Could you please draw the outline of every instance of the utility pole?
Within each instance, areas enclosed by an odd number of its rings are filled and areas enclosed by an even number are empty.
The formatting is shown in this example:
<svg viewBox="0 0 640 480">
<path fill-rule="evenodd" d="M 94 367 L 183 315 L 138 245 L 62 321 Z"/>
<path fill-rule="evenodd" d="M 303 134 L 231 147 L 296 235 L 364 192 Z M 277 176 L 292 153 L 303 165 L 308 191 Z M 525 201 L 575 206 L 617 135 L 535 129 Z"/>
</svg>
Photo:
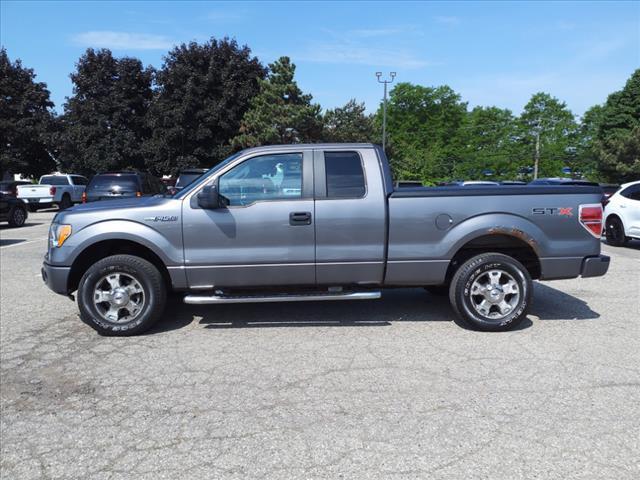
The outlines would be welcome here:
<svg viewBox="0 0 640 480">
<path fill-rule="evenodd" d="M 383 151 L 386 151 L 386 133 L 387 99 L 387 85 L 393 82 L 397 72 L 390 72 L 390 80 L 382 80 L 382 72 L 376 72 L 376 76 L 379 83 L 384 83 L 383 112 L 383 122 L 382 143 Z"/>
<path fill-rule="evenodd" d="M 536 141 L 535 146 L 535 153 L 534 174 L 534 180 L 538 178 L 539 163 L 540 155 L 540 132 L 538 128 L 535 133 L 535 137 Z"/>
</svg>

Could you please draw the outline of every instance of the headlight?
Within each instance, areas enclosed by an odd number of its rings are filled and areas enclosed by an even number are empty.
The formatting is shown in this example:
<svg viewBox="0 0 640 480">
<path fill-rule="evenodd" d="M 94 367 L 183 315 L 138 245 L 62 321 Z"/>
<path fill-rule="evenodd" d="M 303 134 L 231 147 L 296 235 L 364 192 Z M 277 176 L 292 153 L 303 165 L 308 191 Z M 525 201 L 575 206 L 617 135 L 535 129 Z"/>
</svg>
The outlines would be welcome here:
<svg viewBox="0 0 640 480">
<path fill-rule="evenodd" d="M 71 225 L 59 224 L 52 224 L 50 230 L 50 243 L 52 247 L 61 247 L 71 234 L 72 230 Z"/>
</svg>

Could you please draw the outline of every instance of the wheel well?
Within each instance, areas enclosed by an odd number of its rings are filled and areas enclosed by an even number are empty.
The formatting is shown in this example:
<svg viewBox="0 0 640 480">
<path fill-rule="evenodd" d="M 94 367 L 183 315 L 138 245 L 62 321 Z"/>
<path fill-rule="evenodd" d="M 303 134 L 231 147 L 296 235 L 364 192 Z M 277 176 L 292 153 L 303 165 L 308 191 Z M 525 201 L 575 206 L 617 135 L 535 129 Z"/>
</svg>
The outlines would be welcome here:
<svg viewBox="0 0 640 480">
<path fill-rule="evenodd" d="M 77 290 L 80 280 L 86 271 L 96 262 L 111 255 L 122 254 L 126 254 L 141 257 L 153 264 L 161 273 L 168 289 L 171 289 L 172 283 L 167 269 L 164 263 L 151 249 L 133 241 L 125 240 L 105 240 L 94 244 L 86 248 L 75 260 L 72 265 L 67 285 L 69 293 Z"/>
<path fill-rule="evenodd" d="M 533 248 L 526 242 L 513 236 L 501 235 L 486 235 L 478 237 L 468 242 L 457 251 L 449 265 L 446 276 L 447 284 L 451 279 L 460 265 L 473 256 L 486 252 L 495 252 L 504 254 L 513 257 L 525 266 L 533 280 L 540 278 L 541 272 L 541 268 L 539 259 Z"/>
<path fill-rule="evenodd" d="M 619 215 L 615 213 L 610 213 L 612 214 L 607 215 L 605 219 L 604 220 L 605 225 L 606 223 L 609 219 L 610 219 L 614 218 L 620 221 L 623 225 L 624 227 L 624 223 L 622 219 Z"/>
</svg>

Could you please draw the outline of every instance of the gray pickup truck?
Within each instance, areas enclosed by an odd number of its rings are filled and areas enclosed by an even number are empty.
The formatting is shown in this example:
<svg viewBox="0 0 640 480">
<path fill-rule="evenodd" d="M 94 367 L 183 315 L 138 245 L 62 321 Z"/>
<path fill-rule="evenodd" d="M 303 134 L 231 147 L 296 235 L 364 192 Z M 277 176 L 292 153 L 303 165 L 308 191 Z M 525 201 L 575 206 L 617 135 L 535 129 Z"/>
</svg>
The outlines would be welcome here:
<svg viewBox="0 0 640 480">
<path fill-rule="evenodd" d="M 423 187 L 394 189 L 386 157 L 379 147 L 369 144 L 315 144 L 260 147 L 241 151 L 219 164 L 176 195 L 79 205 L 56 214 L 50 229 L 50 240 L 42 271 L 44 281 L 56 293 L 72 296 L 76 292 L 81 318 L 103 335 L 133 335 L 149 329 L 162 315 L 168 291 L 183 292 L 186 304 L 375 299 L 380 297 L 382 288 L 422 286 L 433 292 L 448 294 L 455 313 L 471 327 L 483 330 L 504 330 L 516 326 L 526 315 L 532 300 L 532 279 L 544 280 L 605 275 L 610 259 L 599 252 L 602 223 L 601 189 L 590 186 L 475 186 Z"/>
</svg>

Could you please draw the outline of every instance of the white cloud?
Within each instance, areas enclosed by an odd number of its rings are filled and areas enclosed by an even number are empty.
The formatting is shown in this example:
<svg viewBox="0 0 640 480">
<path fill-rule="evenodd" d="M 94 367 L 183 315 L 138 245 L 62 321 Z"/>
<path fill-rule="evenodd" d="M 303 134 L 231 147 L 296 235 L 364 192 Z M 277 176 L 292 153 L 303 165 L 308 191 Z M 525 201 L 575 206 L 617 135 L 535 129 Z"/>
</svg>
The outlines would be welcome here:
<svg viewBox="0 0 640 480">
<path fill-rule="evenodd" d="M 206 19 L 211 21 L 218 22 L 231 21 L 235 21 L 243 19 L 248 15 L 248 9 L 241 9 L 233 11 L 213 10 L 206 14 Z"/>
<path fill-rule="evenodd" d="M 74 35 L 72 38 L 73 43 L 84 47 L 107 48 L 114 50 L 164 50 L 169 49 L 176 43 L 164 36 L 158 35 L 138 33 L 109 31 L 89 31 Z"/>
<path fill-rule="evenodd" d="M 451 26 L 455 26 L 460 24 L 462 20 L 458 17 L 454 16 L 436 16 L 435 15 L 434 20 L 438 23 Z"/>
<path fill-rule="evenodd" d="M 355 37 L 366 38 L 383 36 L 394 35 L 399 34 L 404 32 L 397 28 L 380 28 L 378 29 L 359 29 L 351 30 L 347 32 L 350 35 Z"/>
<path fill-rule="evenodd" d="M 434 65 L 433 63 L 415 56 L 407 51 L 353 45 L 337 44 L 324 44 L 318 45 L 295 57 L 302 61 L 322 63 L 347 64 L 353 64 L 366 65 L 380 67 L 388 67 L 414 69 Z"/>
</svg>

